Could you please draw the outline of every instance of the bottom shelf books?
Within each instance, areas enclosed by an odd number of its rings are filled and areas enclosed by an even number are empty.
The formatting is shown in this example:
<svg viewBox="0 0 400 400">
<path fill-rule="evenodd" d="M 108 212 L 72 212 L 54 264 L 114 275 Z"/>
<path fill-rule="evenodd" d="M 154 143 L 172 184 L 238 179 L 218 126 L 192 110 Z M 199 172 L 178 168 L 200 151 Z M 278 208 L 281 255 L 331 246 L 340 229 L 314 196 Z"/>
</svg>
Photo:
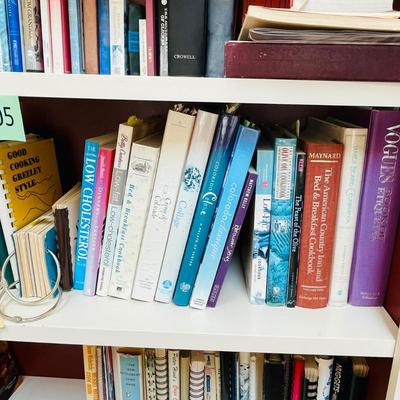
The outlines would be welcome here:
<svg viewBox="0 0 400 400">
<path fill-rule="evenodd" d="M 83 346 L 87 400 L 248 400 L 365 400 L 367 396 L 367 388 L 369 369 L 366 359 L 362 357 L 347 357 L 287 355 L 254 353 L 214 352 L 158 349 L 118 348 L 95 346 Z"/>
</svg>

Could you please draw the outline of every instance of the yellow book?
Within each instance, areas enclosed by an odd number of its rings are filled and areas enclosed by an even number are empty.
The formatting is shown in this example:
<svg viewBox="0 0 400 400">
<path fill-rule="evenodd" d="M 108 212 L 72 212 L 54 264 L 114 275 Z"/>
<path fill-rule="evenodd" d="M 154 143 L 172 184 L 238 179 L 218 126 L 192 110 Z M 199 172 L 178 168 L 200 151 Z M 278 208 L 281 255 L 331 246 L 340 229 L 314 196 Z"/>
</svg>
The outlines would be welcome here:
<svg viewBox="0 0 400 400">
<path fill-rule="evenodd" d="M 12 233 L 25 226 L 50 209 L 53 204 L 62 194 L 58 169 L 53 139 L 45 139 L 35 138 L 24 143 L 16 142 L 3 142 L 0 147 L 0 219 L 6 242 L 8 253 L 10 254 L 15 251 Z M 12 265 L 14 278 L 19 275 L 14 261 Z"/>
</svg>

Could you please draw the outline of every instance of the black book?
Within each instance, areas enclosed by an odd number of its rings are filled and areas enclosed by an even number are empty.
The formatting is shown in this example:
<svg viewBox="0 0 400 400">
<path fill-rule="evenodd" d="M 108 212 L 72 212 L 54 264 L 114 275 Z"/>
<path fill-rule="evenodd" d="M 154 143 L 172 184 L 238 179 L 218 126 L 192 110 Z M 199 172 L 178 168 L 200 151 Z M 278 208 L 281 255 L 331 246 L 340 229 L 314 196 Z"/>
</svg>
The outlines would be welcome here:
<svg viewBox="0 0 400 400">
<path fill-rule="evenodd" d="M 277 354 L 265 354 L 264 375 L 264 390 L 265 400 L 281 400 L 285 398 L 285 362 L 281 355 Z"/>
<path fill-rule="evenodd" d="M 288 282 L 287 303 L 287 307 L 295 307 L 298 275 L 301 228 L 304 200 L 305 177 L 306 167 L 306 153 L 302 151 L 298 150 L 296 160 L 296 173 L 295 194 L 292 219 L 292 226 L 291 249 L 289 263 L 289 275 Z"/>
<path fill-rule="evenodd" d="M 237 378 L 238 371 L 237 360 L 237 354 L 233 352 L 220 352 L 221 368 L 221 400 L 237 400 L 238 383 Z"/>
<path fill-rule="evenodd" d="M 128 2 L 128 67 L 128 71 L 129 75 L 140 75 L 140 64 L 139 23 L 139 19 L 143 19 L 145 15 L 145 11 L 144 7 L 138 4 Z"/>
<path fill-rule="evenodd" d="M 332 379 L 330 395 L 330 400 L 348 400 L 349 396 L 352 372 L 352 365 L 350 357 L 334 357 L 334 361 L 332 375 Z"/>
<path fill-rule="evenodd" d="M 168 9 L 169 13 L 168 24 L 168 74 L 171 76 L 205 76 L 205 70 L 206 47 L 207 29 L 207 0 L 168 0 Z"/>
<path fill-rule="evenodd" d="M 286 354 L 281 357 L 283 357 L 284 369 L 284 395 L 283 400 L 291 400 L 291 394 L 292 374 L 292 360 L 291 355 Z"/>
<path fill-rule="evenodd" d="M 352 357 L 352 371 L 353 373 L 351 381 L 350 392 L 349 400 L 367 400 L 367 391 L 368 381 L 369 367 L 364 357 Z"/>
</svg>

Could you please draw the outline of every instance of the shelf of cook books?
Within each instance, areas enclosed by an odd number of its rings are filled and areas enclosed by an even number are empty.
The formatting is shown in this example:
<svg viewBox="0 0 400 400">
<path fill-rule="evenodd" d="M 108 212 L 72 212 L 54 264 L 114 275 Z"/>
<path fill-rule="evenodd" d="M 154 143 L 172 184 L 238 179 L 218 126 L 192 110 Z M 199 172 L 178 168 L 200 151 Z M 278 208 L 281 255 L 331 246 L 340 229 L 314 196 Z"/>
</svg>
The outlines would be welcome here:
<svg viewBox="0 0 400 400">
<path fill-rule="evenodd" d="M 330 354 L 341 355 L 389 357 L 393 356 L 397 334 L 397 327 L 383 307 L 358 307 L 328 308 L 313 310 L 297 308 L 293 309 L 250 304 L 246 293 L 242 274 L 237 258 L 228 275 L 216 308 L 203 311 L 166 304 L 122 300 L 108 297 L 88 297 L 79 292 L 65 293 L 60 306 L 54 313 L 42 320 L 26 324 L 18 324 L 7 322 L 5 327 L 0 330 L 0 340 L 52 343 L 85 344 L 117 346 L 232 351 L 314 354 Z M 10 305 L 7 309 L 8 313 L 23 314 L 28 312 Z"/>
<path fill-rule="evenodd" d="M 24 376 L 20 385 L 9 399 L 12 400 L 51 400 L 55 399 L 60 400 L 82 400 L 86 399 L 85 381 L 81 379 L 76 379 L 54 378 L 44 377 Z"/>
<path fill-rule="evenodd" d="M 91 75 L 20 73 L 2 73 L 0 75 L 0 95 L 14 95 L 28 97 L 101 99 L 158 101 L 217 102 L 234 102 L 254 104 L 330 105 L 357 106 L 396 107 L 400 106 L 400 83 L 382 82 L 328 81 L 218 78 L 166 77 L 155 77 Z"/>
</svg>

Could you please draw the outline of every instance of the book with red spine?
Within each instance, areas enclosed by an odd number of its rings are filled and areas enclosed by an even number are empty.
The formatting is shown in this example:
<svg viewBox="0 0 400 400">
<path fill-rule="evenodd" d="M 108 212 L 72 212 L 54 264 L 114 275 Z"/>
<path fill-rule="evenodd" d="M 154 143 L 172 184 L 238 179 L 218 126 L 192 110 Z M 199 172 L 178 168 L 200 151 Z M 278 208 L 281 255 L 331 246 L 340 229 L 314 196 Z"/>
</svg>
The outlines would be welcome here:
<svg viewBox="0 0 400 400">
<path fill-rule="evenodd" d="M 62 40 L 63 59 L 64 65 L 64 73 L 71 73 L 71 63 L 70 44 L 69 23 L 68 4 L 67 0 L 61 0 L 61 18 Z"/>
<path fill-rule="evenodd" d="M 291 396 L 291 400 L 302 400 L 302 385 L 304 374 L 304 366 L 305 362 L 303 357 L 298 355 L 293 356 L 292 371 L 292 375 Z"/>
<path fill-rule="evenodd" d="M 305 184 L 303 217 L 302 226 L 302 236 L 300 246 L 299 272 L 296 305 L 307 308 L 319 308 L 326 307 L 328 301 L 330 273 L 332 261 L 340 177 L 344 146 L 323 135 L 323 132 L 317 132 L 309 130 L 305 132 L 301 138 L 301 144 L 307 155 L 307 166 Z"/>
<path fill-rule="evenodd" d="M 156 40 L 157 36 L 156 29 L 156 6 L 154 0 L 146 0 L 146 27 L 147 49 L 147 76 L 157 76 L 157 61 L 156 57 L 157 53 L 157 47 Z"/>
</svg>

